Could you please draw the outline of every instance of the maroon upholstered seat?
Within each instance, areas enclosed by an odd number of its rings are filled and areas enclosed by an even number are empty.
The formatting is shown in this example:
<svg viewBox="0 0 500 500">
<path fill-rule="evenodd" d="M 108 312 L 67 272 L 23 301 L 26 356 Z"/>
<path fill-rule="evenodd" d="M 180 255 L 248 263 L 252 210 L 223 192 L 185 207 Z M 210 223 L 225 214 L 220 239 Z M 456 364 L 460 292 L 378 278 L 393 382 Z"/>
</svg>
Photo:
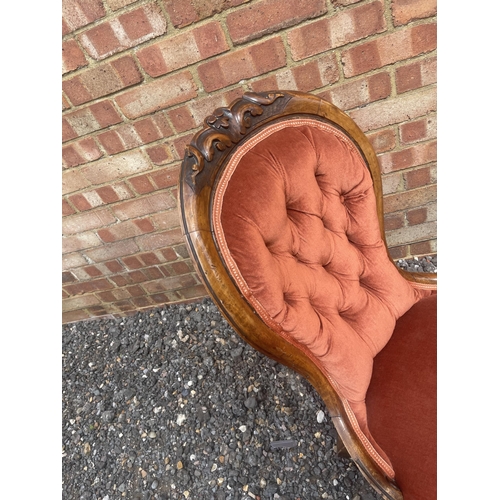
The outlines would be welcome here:
<svg viewBox="0 0 500 500">
<path fill-rule="evenodd" d="M 383 233 L 383 217 L 378 166 L 373 150 L 353 121 L 330 104 L 305 94 L 276 92 L 269 94 L 249 94 L 206 120 L 207 127 L 195 137 L 184 158 L 180 196 L 184 231 L 195 262 L 213 298 L 240 334 L 255 347 L 307 376 L 323 397 L 352 457 L 377 489 L 391 498 L 401 498 L 394 479 L 409 488 L 405 498 L 430 500 L 427 489 L 415 482 L 411 467 L 416 467 L 421 451 L 426 455 L 424 468 L 430 479 L 435 462 L 430 434 L 435 415 L 434 379 L 427 365 L 432 364 L 434 338 L 421 328 L 414 329 L 414 310 L 420 312 L 420 304 L 432 302 L 434 283 L 402 275 L 389 257 Z M 414 432 L 409 413 L 418 409 L 424 390 L 432 391 L 426 399 L 425 433 Z M 393 405 L 401 406 L 398 432 L 393 434 L 389 426 Z M 417 361 L 427 368 L 427 376 L 419 378 Z M 435 329 L 435 320 L 419 325 Z M 405 452 L 405 442 L 414 446 Z M 368 412 L 365 401 L 369 390 Z M 399 390 L 405 393 L 394 399 Z M 386 380 L 395 385 L 384 386 Z"/>
</svg>

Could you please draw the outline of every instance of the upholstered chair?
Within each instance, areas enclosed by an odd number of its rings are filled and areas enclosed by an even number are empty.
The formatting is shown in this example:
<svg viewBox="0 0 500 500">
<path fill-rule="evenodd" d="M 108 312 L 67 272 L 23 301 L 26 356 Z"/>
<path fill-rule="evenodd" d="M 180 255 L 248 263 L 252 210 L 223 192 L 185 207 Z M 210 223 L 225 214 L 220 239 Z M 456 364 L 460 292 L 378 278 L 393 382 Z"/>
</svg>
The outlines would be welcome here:
<svg viewBox="0 0 500 500">
<path fill-rule="evenodd" d="M 365 135 L 348 115 L 319 97 L 295 91 L 276 91 L 261 93 L 246 93 L 226 108 L 216 109 L 187 147 L 180 175 L 179 198 L 182 230 L 195 267 L 210 296 L 239 335 L 254 348 L 305 376 L 325 402 L 345 450 L 377 492 L 389 499 L 428 500 L 436 499 L 436 275 L 401 271 L 389 256 L 385 239 L 381 179 L 377 157 Z"/>
</svg>

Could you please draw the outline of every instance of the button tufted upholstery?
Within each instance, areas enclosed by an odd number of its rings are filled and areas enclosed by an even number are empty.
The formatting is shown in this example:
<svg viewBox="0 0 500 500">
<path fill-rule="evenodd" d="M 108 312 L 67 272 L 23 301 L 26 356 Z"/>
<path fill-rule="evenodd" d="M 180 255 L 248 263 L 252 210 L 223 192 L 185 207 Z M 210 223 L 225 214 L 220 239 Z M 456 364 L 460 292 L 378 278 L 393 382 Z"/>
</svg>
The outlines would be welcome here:
<svg viewBox="0 0 500 500">
<path fill-rule="evenodd" d="M 390 339 L 397 320 L 419 300 L 432 292 L 415 287 L 401 276 L 390 259 L 381 236 L 371 176 L 360 153 L 346 135 L 332 125 L 307 118 L 293 118 L 274 123 L 252 137 L 237 150 L 222 174 L 214 199 L 212 219 L 218 245 L 231 275 L 241 291 L 269 327 L 282 335 L 293 338 L 312 354 L 326 371 L 330 380 L 352 411 L 354 426 L 378 463 L 391 478 L 394 474 L 389 459 L 370 434 L 365 398 L 371 379 L 374 358 Z"/>
</svg>

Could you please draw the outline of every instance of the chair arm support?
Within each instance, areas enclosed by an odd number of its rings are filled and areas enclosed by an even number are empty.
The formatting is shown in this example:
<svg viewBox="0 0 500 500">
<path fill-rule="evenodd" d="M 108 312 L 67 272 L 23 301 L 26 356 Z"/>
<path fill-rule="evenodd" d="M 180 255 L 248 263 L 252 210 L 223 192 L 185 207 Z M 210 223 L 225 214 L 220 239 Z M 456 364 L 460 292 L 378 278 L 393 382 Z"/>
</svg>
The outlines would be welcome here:
<svg viewBox="0 0 500 500">
<path fill-rule="evenodd" d="M 398 268 L 398 270 L 403 277 L 408 281 L 418 284 L 423 285 L 428 285 L 433 286 L 437 289 L 437 273 L 433 273 L 413 272 L 404 270 Z"/>
</svg>

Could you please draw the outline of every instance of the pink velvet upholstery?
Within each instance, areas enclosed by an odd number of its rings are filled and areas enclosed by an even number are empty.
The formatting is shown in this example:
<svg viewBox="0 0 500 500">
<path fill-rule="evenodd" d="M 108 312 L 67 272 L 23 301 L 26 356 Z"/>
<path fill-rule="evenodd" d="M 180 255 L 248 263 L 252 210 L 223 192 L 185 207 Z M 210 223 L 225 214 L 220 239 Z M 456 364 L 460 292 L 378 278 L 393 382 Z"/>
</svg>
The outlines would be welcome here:
<svg viewBox="0 0 500 500">
<path fill-rule="evenodd" d="M 395 476 L 389 459 L 371 435 L 367 419 L 365 399 L 372 375 L 373 360 L 390 339 L 397 320 L 430 291 L 417 289 L 403 279 L 389 258 L 380 233 L 371 176 L 359 152 L 346 136 L 330 125 L 307 119 L 295 119 L 277 123 L 265 129 L 239 149 L 225 170 L 215 197 L 213 219 L 217 240 L 226 263 L 242 292 L 268 325 L 281 334 L 290 336 L 308 349 L 326 370 L 333 384 L 352 410 L 355 422 L 370 451 L 387 475 Z"/>
</svg>

